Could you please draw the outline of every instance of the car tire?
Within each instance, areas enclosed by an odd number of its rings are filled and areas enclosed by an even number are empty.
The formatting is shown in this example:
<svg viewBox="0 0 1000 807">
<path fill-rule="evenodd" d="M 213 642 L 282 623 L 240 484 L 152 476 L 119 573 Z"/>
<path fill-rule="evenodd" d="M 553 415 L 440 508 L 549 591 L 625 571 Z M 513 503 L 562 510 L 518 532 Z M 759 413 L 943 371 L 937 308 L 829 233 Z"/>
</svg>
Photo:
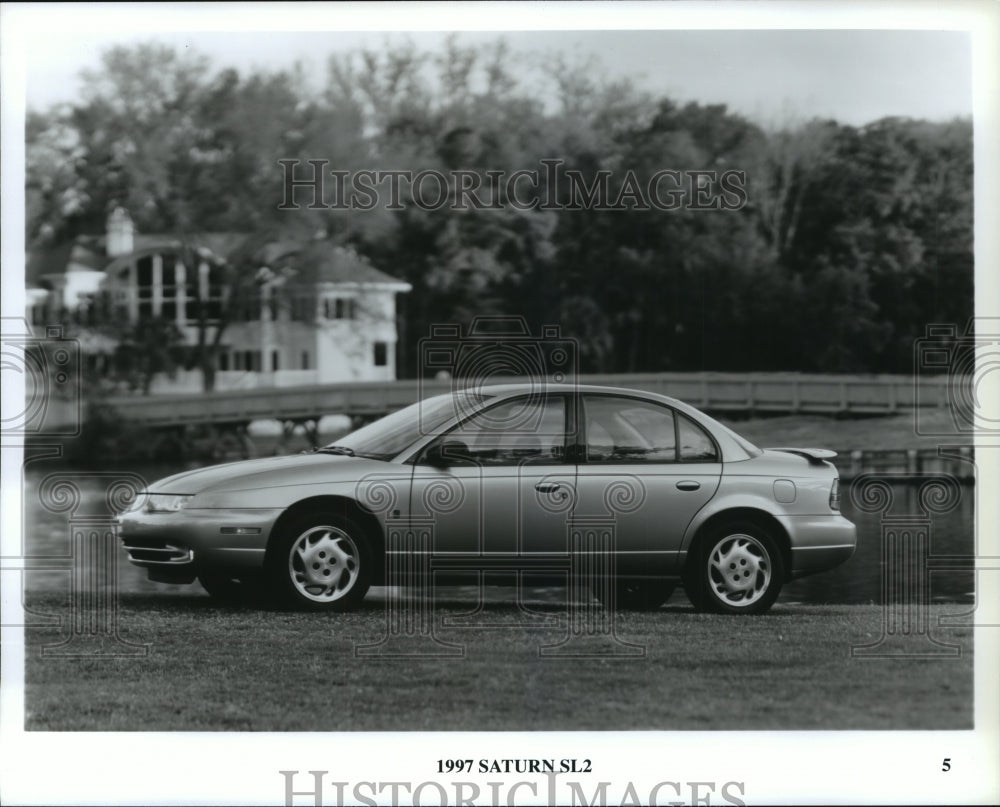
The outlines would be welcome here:
<svg viewBox="0 0 1000 807">
<path fill-rule="evenodd" d="M 784 581 L 784 561 L 777 541 L 764 529 L 756 524 L 744 522 L 732 522 L 713 530 L 697 543 L 686 565 L 684 584 L 689 598 L 696 609 L 731 614 L 762 614 L 769 610 L 777 599 Z"/>
<path fill-rule="evenodd" d="M 370 587 L 372 558 L 370 549 L 363 530 L 348 517 L 332 512 L 317 512 L 299 516 L 284 526 L 273 547 L 269 548 L 267 562 L 268 587 L 278 605 L 313 611 L 343 611 L 351 609 L 361 602 Z"/>
<path fill-rule="evenodd" d="M 632 611 L 650 611 L 658 609 L 667 601 L 674 591 L 675 586 L 665 581 L 619 581 L 615 586 L 614 592 L 615 596 L 614 606 L 617 610 Z"/>
</svg>

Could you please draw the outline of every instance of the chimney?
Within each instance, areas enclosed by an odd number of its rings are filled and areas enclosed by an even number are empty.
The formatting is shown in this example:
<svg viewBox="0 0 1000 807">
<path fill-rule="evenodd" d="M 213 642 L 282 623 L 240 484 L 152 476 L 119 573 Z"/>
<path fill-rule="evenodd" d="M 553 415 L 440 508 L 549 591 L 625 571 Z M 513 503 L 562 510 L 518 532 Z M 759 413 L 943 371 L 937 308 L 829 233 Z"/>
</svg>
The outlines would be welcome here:
<svg viewBox="0 0 1000 807">
<path fill-rule="evenodd" d="M 115 257 L 134 252 L 134 225 L 127 211 L 120 206 L 115 208 L 108 218 L 107 225 L 106 249 L 109 257 Z"/>
</svg>

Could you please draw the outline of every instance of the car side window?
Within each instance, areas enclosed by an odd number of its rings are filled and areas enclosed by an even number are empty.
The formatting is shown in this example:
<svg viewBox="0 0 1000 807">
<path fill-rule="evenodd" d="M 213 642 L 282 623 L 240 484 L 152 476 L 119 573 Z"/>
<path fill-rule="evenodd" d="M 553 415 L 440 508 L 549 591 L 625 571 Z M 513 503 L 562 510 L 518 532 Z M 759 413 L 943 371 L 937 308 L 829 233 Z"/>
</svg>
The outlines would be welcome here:
<svg viewBox="0 0 1000 807">
<path fill-rule="evenodd" d="M 718 454 L 714 443 L 703 429 L 685 416 L 678 414 L 679 454 L 681 462 L 699 462 L 718 461 Z"/>
<path fill-rule="evenodd" d="M 565 456 L 566 405 L 563 396 L 548 396 L 541 400 L 530 397 L 505 402 L 476 414 L 441 438 L 446 455 L 454 459 L 488 466 L 562 463 Z"/>
<path fill-rule="evenodd" d="M 584 412 L 586 423 L 586 456 L 588 462 L 648 462 L 652 463 L 675 462 L 677 457 L 674 418 L 674 412 L 667 407 L 636 399 L 597 395 L 584 397 Z"/>
</svg>

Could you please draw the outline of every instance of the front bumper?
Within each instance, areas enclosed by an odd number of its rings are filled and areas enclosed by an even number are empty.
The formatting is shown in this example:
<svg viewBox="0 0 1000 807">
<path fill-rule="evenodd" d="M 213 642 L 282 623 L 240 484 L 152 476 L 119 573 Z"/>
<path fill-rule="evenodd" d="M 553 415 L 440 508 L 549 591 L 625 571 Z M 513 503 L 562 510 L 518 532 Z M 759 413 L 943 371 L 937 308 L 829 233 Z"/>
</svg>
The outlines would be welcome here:
<svg viewBox="0 0 1000 807">
<path fill-rule="evenodd" d="M 120 537 L 131 563 L 148 570 L 150 579 L 162 582 L 190 583 L 202 570 L 213 569 L 238 572 L 258 570 L 263 566 L 265 549 L 273 526 L 282 509 L 202 509 L 190 508 L 168 513 L 152 513 L 143 511 L 122 514 L 118 519 Z"/>
<path fill-rule="evenodd" d="M 857 544 L 857 528 L 852 522 L 838 514 L 824 515 L 776 516 L 790 537 L 791 562 L 788 577 L 793 578 L 828 570 L 845 562 L 854 554 Z"/>
</svg>

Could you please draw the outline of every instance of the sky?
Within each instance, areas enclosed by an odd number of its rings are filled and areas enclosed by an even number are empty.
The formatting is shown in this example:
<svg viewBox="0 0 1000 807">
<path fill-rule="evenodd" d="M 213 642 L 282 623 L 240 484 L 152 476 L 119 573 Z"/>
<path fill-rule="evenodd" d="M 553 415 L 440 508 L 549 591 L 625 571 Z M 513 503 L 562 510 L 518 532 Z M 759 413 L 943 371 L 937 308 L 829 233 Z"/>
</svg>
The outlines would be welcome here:
<svg viewBox="0 0 1000 807">
<path fill-rule="evenodd" d="M 511 49 L 514 74 L 527 80 L 533 64 L 557 53 L 571 60 L 596 58 L 595 71 L 605 78 L 629 78 L 653 95 L 710 103 L 723 103 L 763 125 L 781 125 L 817 116 L 858 126 L 889 115 L 939 120 L 972 114 L 972 42 L 968 32 L 933 30 L 623 30 L 509 31 L 500 30 L 459 32 L 458 42 L 473 46 L 505 37 Z M 168 27 L 147 25 L 116 31 L 113 27 L 85 30 L 43 25 L 32 31 L 24 44 L 27 107 L 38 110 L 77 97 L 81 69 L 98 67 L 101 53 L 112 45 L 156 41 L 209 55 L 214 67 L 279 69 L 299 61 L 317 82 L 323 80 L 325 59 L 332 53 L 346 53 L 363 46 L 378 49 L 409 40 L 423 50 L 440 50 L 447 33 L 439 32 L 169 31 L 170 21 L 192 26 L 192 18 L 166 17 Z"/>
</svg>

